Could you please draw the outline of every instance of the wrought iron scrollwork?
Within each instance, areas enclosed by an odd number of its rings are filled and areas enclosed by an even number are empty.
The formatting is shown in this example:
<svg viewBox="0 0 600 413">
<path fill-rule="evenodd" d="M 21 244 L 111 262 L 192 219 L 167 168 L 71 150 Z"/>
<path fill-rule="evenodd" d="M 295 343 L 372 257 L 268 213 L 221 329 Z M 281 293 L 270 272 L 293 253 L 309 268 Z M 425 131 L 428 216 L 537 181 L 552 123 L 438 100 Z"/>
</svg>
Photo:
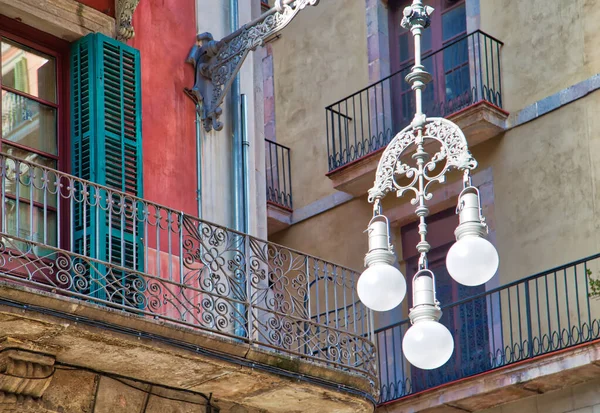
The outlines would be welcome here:
<svg viewBox="0 0 600 413">
<path fill-rule="evenodd" d="M 430 185 L 434 182 L 443 183 L 445 174 L 452 169 L 473 169 L 478 165 L 468 149 L 467 141 L 461 129 L 455 123 L 443 118 L 428 118 L 423 133 L 423 146 L 437 142 L 439 148 L 427 162 L 423 172 L 425 183 L 423 196 L 427 199 L 431 199 L 431 194 L 428 190 Z M 420 191 L 418 183 L 419 173 L 417 168 L 404 162 L 403 158 L 416 149 L 414 145 L 417 139 L 415 130 L 412 125 L 406 128 L 395 136 L 384 151 L 378 166 L 374 185 L 369 191 L 369 203 L 381 199 L 389 192 L 396 190 L 399 197 L 408 190 L 415 193 L 414 205 Z M 408 182 L 401 182 L 400 178 L 408 178 Z M 429 175 L 432 171 L 438 171 L 433 175 Z M 437 167 L 441 165 L 441 170 Z"/>
<path fill-rule="evenodd" d="M 351 270 L 266 241 L 261 240 L 104 186 L 2 153 L 0 157 L 0 199 L 5 205 L 0 211 L 0 279 L 107 307 L 116 308 L 138 316 L 158 319 L 240 340 L 263 348 L 364 375 L 375 383 L 375 347 L 369 340 L 371 329 L 369 311 L 355 298 L 354 287 L 358 274 Z M 83 232 L 102 220 L 107 223 L 107 233 L 118 234 L 128 228 L 139 247 L 132 250 L 132 260 L 115 259 L 114 255 L 97 255 L 94 251 L 76 244 L 74 235 L 80 223 Z M 101 244 L 103 250 L 113 250 L 108 242 Z"/>
</svg>

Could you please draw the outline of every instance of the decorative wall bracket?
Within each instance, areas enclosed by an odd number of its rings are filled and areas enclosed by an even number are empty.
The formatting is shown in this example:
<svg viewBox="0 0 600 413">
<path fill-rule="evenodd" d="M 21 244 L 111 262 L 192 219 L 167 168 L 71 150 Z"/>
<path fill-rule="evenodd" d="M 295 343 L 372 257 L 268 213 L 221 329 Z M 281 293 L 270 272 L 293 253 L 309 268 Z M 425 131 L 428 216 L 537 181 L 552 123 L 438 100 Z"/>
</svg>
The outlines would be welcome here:
<svg viewBox="0 0 600 413">
<path fill-rule="evenodd" d="M 120 41 L 125 42 L 133 38 L 135 33 L 132 21 L 133 14 L 140 0 L 115 0 L 116 20 L 116 39 Z"/>
<path fill-rule="evenodd" d="M 316 6 L 320 0 L 276 0 L 274 6 L 256 19 L 216 42 L 210 33 L 202 33 L 197 36 L 196 43 L 191 49 L 187 62 L 192 64 L 195 69 L 195 83 L 193 87 L 185 90 L 197 106 L 198 112 L 203 122 L 204 129 L 208 132 L 212 130 L 221 130 L 224 126 L 219 120 L 222 110 L 221 106 L 233 80 L 239 71 L 248 53 L 263 45 L 267 41 L 276 36 L 278 32 L 285 28 L 298 13 L 308 5 Z"/>
<path fill-rule="evenodd" d="M 52 380 L 54 373 L 54 357 L 24 350 L 12 349 L 6 349 L 0 353 L 0 402 L 17 401 L 26 398 L 38 399 L 42 396 Z"/>
</svg>

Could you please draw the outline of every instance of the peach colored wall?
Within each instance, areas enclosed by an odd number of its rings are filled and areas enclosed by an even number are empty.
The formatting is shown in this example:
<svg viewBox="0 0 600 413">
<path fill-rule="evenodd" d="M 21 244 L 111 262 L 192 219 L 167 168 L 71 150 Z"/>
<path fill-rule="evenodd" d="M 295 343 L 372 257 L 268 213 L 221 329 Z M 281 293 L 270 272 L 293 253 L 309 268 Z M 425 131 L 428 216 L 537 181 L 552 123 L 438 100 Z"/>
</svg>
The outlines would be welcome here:
<svg viewBox="0 0 600 413">
<path fill-rule="evenodd" d="M 600 149 L 596 111 L 600 110 L 598 92 L 517 128 L 472 149 L 480 164 L 479 170 L 490 167 L 494 174 L 496 241 L 501 259 L 501 283 L 505 283 L 548 268 L 597 252 L 600 241 L 596 229 L 599 224 L 597 190 L 598 165 L 593 160 Z M 361 77 L 366 72 L 363 37 L 352 54 L 340 36 L 331 37 L 330 28 L 337 23 L 321 26 L 315 19 L 334 18 L 334 8 L 322 8 L 324 3 L 318 6 L 321 16 L 306 14 L 298 18 L 292 32 L 273 44 L 276 66 L 276 108 L 278 139 L 293 146 L 294 195 L 297 208 L 333 192 L 324 172 L 327 165 L 324 121 L 314 123 L 313 109 L 323 117 L 323 105 L 316 105 L 310 96 L 324 96 L 323 103 L 332 103 L 341 91 L 339 78 Z M 505 42 L 502 52 L 503 91 L 507 108 L 513 111 L 571 85 L 600 71 L 600 55 L 589 41 L 598 30 L 596 11 L 588 2 L 578 0 L 571 2 L 514 1 L 514 8 L 491 0 L 481 0 L 481 29 Z M 360 270 L 366 247 L 366 237 L 362 232 L 368 223 L 370 208 L 365 199 L 357 199 L 310 219 L 274 236 L 274 240 Z M 332 49 L 300 47 L 303 37 L 295 35 L 317 29 L 322 38 L 330 40 Z M 356 32 L 362 32 L 365 3 L 358 2 L 347 17 L 346 26 L 357 26 Z M 315 64 L 309 71 L 306 64 L 318 59 L 346 64 L 344 68 L 331 64 L 327 69 Z M 301 91 L 292 88 L 298 77 L 303 80 L 308 78 L 310 72 L 311 81 L 302 82 Z M 388 209 L 402 200 L 387 199 L 383 207 Z M 350 91 L 359 89 L 361 85 L 356 83 Z M 289 55 L 300 50 L 295 58 Z M 328 83 L 318 82 L 327 77 Z M 401 250 L 397 239 L 397 251 Z"/>
<path fill-rule="evenodd" d="M 327 169 L 327 151 L 325 106 L 352 93 L 368 84 L 365 8 L 365 0 L 329 0 L 320 2 L 317 7 L 308 7 L 301 12 L 282 33 L 281 38 L 272 43 L 274 64 L 276 135 L 278 142 L 291 148 L 292 182 L 295 209 L 299 208 L 333 192 L 330 182 L 325 176 Z"/>
<path fill-rule="evenodd" d="M 596 1 L 582 0 L 556 1 L 538 0 L 523 1 L 519 0 L 480 0 L 481 20 L 481 29 L 504 42 L 505 46 L 501 51 L 503 100 L 504 106 L 509 112 L 513 112 L 598 73 L 600 68 L 600 50 L 597 45 L 600 16 L 600 9 Z"/>
</svg>

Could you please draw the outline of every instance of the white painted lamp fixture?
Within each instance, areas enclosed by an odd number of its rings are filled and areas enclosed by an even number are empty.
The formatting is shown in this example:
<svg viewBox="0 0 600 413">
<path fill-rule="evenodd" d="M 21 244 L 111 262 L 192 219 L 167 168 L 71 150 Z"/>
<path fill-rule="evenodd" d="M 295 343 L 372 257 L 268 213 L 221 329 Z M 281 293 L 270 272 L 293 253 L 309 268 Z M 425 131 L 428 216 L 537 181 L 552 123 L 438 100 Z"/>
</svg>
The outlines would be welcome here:
<svg viewBox="0 0 600 413">
<path fill-rule="evenodd" d="M 357 284 L 357 292 L 360 299 L 367 307 L 377 311 L 388 311 L 398 306 L 404 298 L 406 293 L 406 281 L 401 272 L 392 265 L 397 261 L 389 238 L 389 226 L 387 218 L 382 215 L 376 215 L 371 221 L 367 230 L 369 238 L 369 251 L 365 258 L 365 264 L 367 268 L 360 277 Z"/>
<path fill-rule="evenodd" d="M 478 189 L 472 186 L 470 172 L 478 165 L 469 151 L 465 136 L 457 125 L 443 118 L 428 118 L 422 112 L 422 91 L 432 78 L 421 63 L 421 33 L 430 23 L 430 16 L 434 8 L 422 5 L 422 0 L 413 0 L 412 5 L 404 9 L 403 27 L 411 30 L 414 38 L 415 64 L 406 79 L 414 91 L 416 112 L 412 123 L 394 137 L 385 150 L 378 165 L 374 186 L 369 191 L 369 200 L 374 206 L 374 216 L 368 226 L 369 250 L 365 258 L 366 269 L 358 280 L 357 291 L 360 299 L 368 307 L 376 311 L 388 311 L 399 305 L 406 294 L 406 282 L 404 277 L 394 265 L 396 260 L 390 240 L 388 219 L 382 215 L 381 200 L 390 192 L 395 191 L 399 198 L 406 192 L 413 192 L 411 203 L 416 207 L 415 212 L 419 219 L 418 229 L 420 238 L 417 248 L 419 255 L 418 270 L 412 281 L 412 307 L 408 313 L 412 324 L 404 336 L 402 346 L 404 355 L 411 364 L 422 369 L 434 369 L 440 367 L 451 358 L 454 348 L 454 340 L 449 330 L 439 322 L 442 314 L 435 290 L 435 276 L 428 267 L 427 254 L 431 248 L 426 239 L 427 231 L 426 217 L 430 214 L 426 202 L 434 196 L 429 190 L 432 183 L 444 183 L 446 173 L 452 170 L 463 170 L 463 189 L 458 198 L 457 213 L 461 222 L 455 231 L 457 241 L 449 250 L 446 261 L 448 272 L 455 281 L 468 286 L 482 285 L 491 279 L 498 269 L 499 259 L 495 248 L 486 238 L 487 226 L 483 217 Z M 410 164 L 405 163 L 407 157 Z"/>
</svg>

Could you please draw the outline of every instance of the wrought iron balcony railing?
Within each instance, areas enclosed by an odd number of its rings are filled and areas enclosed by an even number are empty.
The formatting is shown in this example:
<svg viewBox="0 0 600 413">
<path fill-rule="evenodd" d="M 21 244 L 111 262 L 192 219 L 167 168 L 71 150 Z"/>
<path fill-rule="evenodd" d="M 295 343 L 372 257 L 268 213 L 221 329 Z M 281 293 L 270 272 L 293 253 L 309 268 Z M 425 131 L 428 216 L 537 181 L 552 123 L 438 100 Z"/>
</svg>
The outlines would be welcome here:
<svg viewBox="0 0 600 413">
<path fill-rule="evenodd" d="M 410 124 L 415 110 L 414 103 L 414 95 L 405 79 L 414 63 L 408 62 L 401 70 L 327 107 L 326 112 L 328 155 L 328 169 L 332 171 L 377 151 L 385 147 L 397 133 Z M 441 49 L 423 57 L 423 64 L 428 72 L 432 74 L 433 80 L 423 92 L 423 110 L 426 115 L 432 117 L 447 116 L 480 101 L 485 101 L 502 108 L 501 94 L 500 55 L 501 42 L 478 30 L 471 34 L 451 42 Z"/>
<path fill-rule="evenodd" d="M 301 358 L 375 379 L 375 353 L 369 311 L 358 301 L 354 286 L 359 274 L 326 261 L 207 222 L 175 210 L 35 164 L 0 153 L 0 197 L 3 205 L 0 217 L 0 279 L 107 307 L 117 308 L 143 318 L 154 318 L 235 339 L 269 350 Z"/>
<path fill-rule="evenodd" d="M 288 209 L 293 210 L 291 180 L 290 149 L 287 147 L 271 140 L 265 139 L 266 161 L 266 171 L 267 201 Z"/>
<path fill-rule="evenodd" d="M 600 338 L 600 302 L 592 297 L 598 294 L 599 281 L 594 284 L 600 274 L 600 253 L 596 255 L 549 270 L 446 306 L 440 321 L 453 333 L 455 348 L 453 356 L 441 369 L 426 371 L 412 367 L 402 355 L 401 346 L 403 337 L 410 324 L 408 319 L 375 332 L 379 358 L 379 374 L 381 387 L 380 402 L 392 401 L 427 389 L 534 357 L 563 349 Z"/>
</svg>

